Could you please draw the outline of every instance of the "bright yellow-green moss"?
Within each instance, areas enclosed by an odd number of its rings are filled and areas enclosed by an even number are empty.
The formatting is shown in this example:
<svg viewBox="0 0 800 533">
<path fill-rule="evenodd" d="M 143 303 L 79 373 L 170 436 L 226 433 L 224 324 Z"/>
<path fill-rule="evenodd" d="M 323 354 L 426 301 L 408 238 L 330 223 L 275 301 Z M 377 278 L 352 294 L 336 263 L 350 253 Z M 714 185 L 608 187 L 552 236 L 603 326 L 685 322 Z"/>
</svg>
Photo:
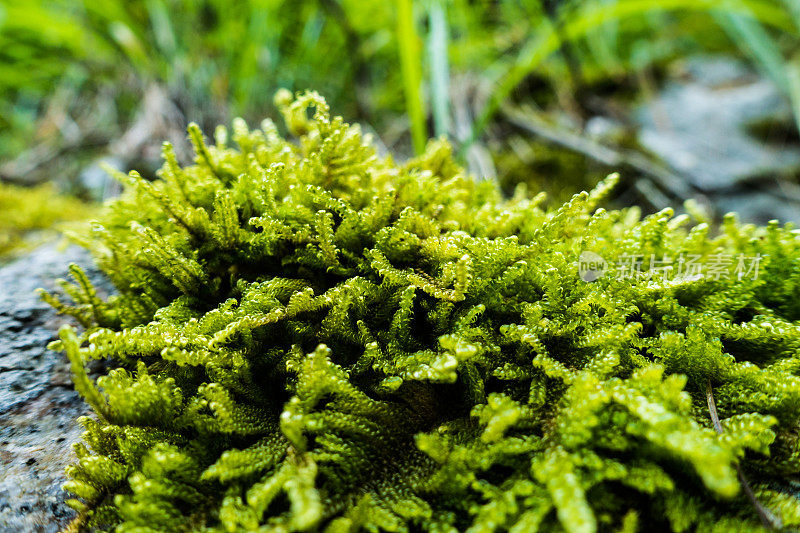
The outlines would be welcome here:
<svg viewBox="0 0 800 533">
<path fill-rule="evenodd" d="M 61 195 L 50 184 L 29 188 L 0 183 L 0 261 L 41 241 L 44 236 L 58 227 L 61 223 L 85 220 L 92 216 L 93 209 L 81 201 Z"/>
<path fill-rule="evenodd" d="M 68 485 L 85 526 L 120 531 L 561 531 L 747 531 L 762 528 L 754 503 L 742 491 L 737 464 L 763 506 L 787 527 L 800 527 L 800 507 L 790 485 L 800 466 L 800 248 L 793 228 L 741 226 L 730 216 L 716 237 L 706 224 L 666 211 L 641 219 L 636 210 L 606 211 L 597 207 L 615 179 L 548 212 L 522 192 L 505 200 L 492 183 L 471 181 L 454 162 L 447 144 L 431 143 L 425 155 L 401 165 L 379 157 L 357 129 L 329 116 L 325 102 L 313 93 L 281 101 L 294 142 L 282 139 L 269 121 L 257 132 L 236 121 L 230 146 L 224 128 L 217 131 L 216 147 L 205 144 L 197 127 L 189 128 L 197 153 L 195 164 L 181 169 L 168 145 L 159 179 L 152 183 L 130 173 L 123 197 L 111 203 L 85 242 L 119 292 L 102 302 L 77 267 L 68 307 L 50 294 L 46 299 L 84 324 L 83 334 L 66 327 L 54 347 L 67 351 L 77 387 L 98 415 L 83 420 L 87 431 Z M 591 283 L 578 263 L 585 250 L 600 254 L 610 269 Z M 89 359 L 108 359 L 118 366 L 93 383 L 83 368 Z M 723 433 L 713 430 L 708 395 L 715 398 Z M 712 274 L 723 253 L 733 258 L 729 273 Z M 641 269 L 623 270 L 628 255 L 643 259 Z M 751 268 L 758 257 L 759 272 L 736 270 L 739 258 Z M 661 269 L 667 256 L 683 271 Z M 685 275 L 689 261 L 707 269 Z"/>
</svg>

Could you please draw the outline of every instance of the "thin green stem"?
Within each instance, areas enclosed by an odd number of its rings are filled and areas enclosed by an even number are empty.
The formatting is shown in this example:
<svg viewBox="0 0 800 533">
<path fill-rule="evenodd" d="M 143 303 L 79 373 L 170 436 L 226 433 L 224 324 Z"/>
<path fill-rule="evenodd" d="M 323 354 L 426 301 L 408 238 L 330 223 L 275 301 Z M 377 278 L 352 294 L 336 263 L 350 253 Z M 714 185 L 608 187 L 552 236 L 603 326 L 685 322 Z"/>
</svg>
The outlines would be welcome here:
<svg viewBox="0 0 800 533">
<path fill-rule="evenodd" d="M 448 46 L 449 42 L 446 12 L 443 0 L 430 0 L 428 11 L 429 30 L 428 43 L 429 70 L 431 90 L 431 104 L 436 136 L 447 136 L 450 132 L 449 68 L 448 55 Z"/>
<path fill-rule="evenodd" d="M 422 78 L 421 57 L 419 49 L 419 37 L 415 28 L 413 0 L 397 0 L 398 17 L 397 28 L 397 34 L 407 113 L 409 117 L 414 151 L 418 154 L 424 152 L 427 136 L 421 88 Z"/>
</svg>

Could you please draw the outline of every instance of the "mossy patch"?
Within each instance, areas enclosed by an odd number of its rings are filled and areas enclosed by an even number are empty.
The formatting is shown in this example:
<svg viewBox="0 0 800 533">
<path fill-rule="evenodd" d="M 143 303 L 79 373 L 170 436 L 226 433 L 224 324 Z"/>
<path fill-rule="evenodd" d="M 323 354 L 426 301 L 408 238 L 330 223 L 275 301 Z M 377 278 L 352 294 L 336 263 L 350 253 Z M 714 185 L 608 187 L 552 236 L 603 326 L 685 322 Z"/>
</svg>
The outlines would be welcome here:
<svg viewBox="0 0 800 533">
<path fill-rule="evenodd" d="M 197 153 L 195 164 L 181 168 L 168 145 L 159 179 L 151 183 L 131 172 L 122 198 L 111 202 L 85 242 L 119 291 L 103 302 L 77 267 L 69 305 L 48 294 L 44 298 L 83 323 L 83 334 L 66 327 L 54 348 L 67 351 L 78 388 L 95 411 L 69 474 L 82 526 L 131 531 L 531 531 L 756 530 L 763 526 L 736 473 L 739 464 L 760 503 L 788 527 L 800 526 L 800 505 L 786 488 L 799 467 L 798 424 L 800 413 L 800 249 L 794 228 L 746 226 L 729 216 L 717 235 L 704 223 L 666 210 L 642 219 L 636 210 L 608 211 L 598 207 L 615 178 L 551 211 L 541 208 L 542 196 L 505 198 L 492 183 L 473 181 L 454 163 L 448 145 L 432 141 L 425 155 L 402 164 L 379 158 L 357 128 L 329 115 L 325 101 L 312 92 L 280 103 L 295 141 L 283 140 L 268 120 L 256 132 L 235 121 L 230 143 L 226 129 L 218 129 L 215 146 L 206 144 L 196 126 L 189 129 Z M 83 368 L 90 359 L 108 359 L 118 366 L 94 382 Z M 714 430 L 708 399 L 715 398 L 722 434 Z M 591 253 L 593 276 L 582 277 L 584 251 Z"/>
<path fill-rule="evenodd" d="M 52 235 L 54 230 L 66 222 L 74 222 L 86 220 L 91 217 L 94 208 L 79 200 L 58 193 L 52 185 L 48 184 L 30 188 L 0 183 L 0 261 L 6 260 L 18 253 L 42 241 L 45 236 Z"/>
</svg>

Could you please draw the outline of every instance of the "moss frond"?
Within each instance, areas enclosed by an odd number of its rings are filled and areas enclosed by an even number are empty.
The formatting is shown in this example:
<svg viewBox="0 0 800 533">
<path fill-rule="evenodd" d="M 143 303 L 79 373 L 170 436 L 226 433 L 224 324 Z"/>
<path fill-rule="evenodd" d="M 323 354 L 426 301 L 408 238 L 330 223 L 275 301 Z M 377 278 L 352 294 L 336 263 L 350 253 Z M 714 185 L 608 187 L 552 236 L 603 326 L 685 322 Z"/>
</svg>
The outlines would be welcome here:
<svg viewBox="0 0 800 533">
<path fill-rule="evenodd" d="M 472 181 L 453 161 L 448 145 L 433 141 L 425 154 L 402 165 L 378 156 L 356 126 L 346 125 L 315 92 L 293 97 L 283 93 L 276 99 L 296 141 L 281 139 L 271 123 L 252 131 L 236 120 L 230 147 L 226 130 L 218 129 L 216 146 L 207 144 L 197 126 L 189 129 L 197 154 L 194 164 L 181 168 L 168 146 L 160 178 L 149 183 L 134 173 L 123 177 L 125 194 L 107 206 L 88 241 L 97 261 L 118 292 L 103 302 L 78 268 L 68 304 L 48 295 L 47 300 L 85 325 L 83 334 L 65 329 L 55 347 L 68 351 L 77 387 L 99 415 L 90 421 L 68 484 L 90 527 L 120 531 L 544 531 L 755 530 L 763 527 L 739 480 L 739 470 L 749 479 L 755 494 L 787 527 L 800 527 L 800 504 L 789 486 L 800 465 L 800 237 L 791 226 L 752 227 L 729 218 L 716 236 L 705 223 L 666 210 L 642 219 L 636 210 L 608 211 L 597 207 L 617 177 L 551 211 L 521 194 L 506 200 L 492 183 Z M 584 282 L 579 262 L 587 250 L 603 257 L 607 271 L 598 279 Z M 93 383 L 82 367 L 88 359 L 111 359 L 118 367 Z M 730 273 L 687 271 L 689 265 L 718 265 L 730 257 Z M 711 386 L 723 431 L 716 432 L 705 400 Z M 759 258 L 758 272 L 737 270 L 739 258 Z"/>
</svg>

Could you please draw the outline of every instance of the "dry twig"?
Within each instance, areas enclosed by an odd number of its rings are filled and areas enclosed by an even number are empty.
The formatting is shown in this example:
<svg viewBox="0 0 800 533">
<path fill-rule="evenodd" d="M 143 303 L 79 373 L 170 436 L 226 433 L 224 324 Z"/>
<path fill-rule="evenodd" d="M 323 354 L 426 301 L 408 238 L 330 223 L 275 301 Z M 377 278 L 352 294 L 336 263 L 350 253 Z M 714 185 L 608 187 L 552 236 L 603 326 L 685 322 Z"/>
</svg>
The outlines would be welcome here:
<svg viewBox="0 0 800 533">
<path fill-rule="evenodd" d="M 580 134 L 549 123 L 531 108 L 518 108 L 507 105 L 502 107 L 503 116 L 512 124 L 547 141 L 583 155 L 606 166 L 623 171 L 627 169 L 646 176 L 676 198 L 682 201 L 697 196 L 696 191 L 681 177 L 662 165 L 635 151 L 609 147 Z"/>
<path fill-rule="evenodd" d="M 782 523 L 779 517 L 775 515 L 758 500 L 743 472 L 739 463 L 736 466 L 737 475 L 744 492 L 755 508 L 763 526 L 769 530 L 782 528 Z M 706 388 L 707 401 L 711 419 L 715 430 L 720 434 L 724 433 L 717 411 L 710 381 L 708 381 Z"/>
</svg>

